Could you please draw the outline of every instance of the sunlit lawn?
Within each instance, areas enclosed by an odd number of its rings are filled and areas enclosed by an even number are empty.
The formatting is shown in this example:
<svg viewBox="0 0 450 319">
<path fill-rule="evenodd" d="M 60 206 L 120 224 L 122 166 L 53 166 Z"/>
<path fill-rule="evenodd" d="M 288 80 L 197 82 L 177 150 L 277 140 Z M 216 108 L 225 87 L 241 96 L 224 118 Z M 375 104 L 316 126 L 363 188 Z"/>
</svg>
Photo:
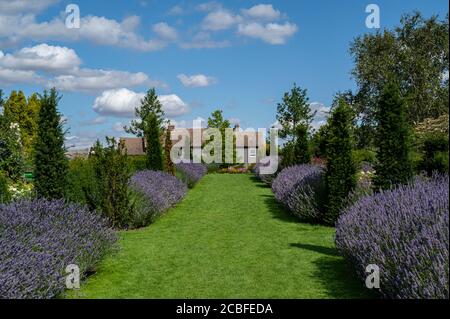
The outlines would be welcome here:
<svg viewBox="0 0 450 319">
<path fill-rule="evenodd" d="M 354 275 L 342 258 L 337 255 L 333 240 L 334 232 L 333 228 L 298 223 L 276 203 L 270 189 L 250 175 L 211 174 L 205 177 L 187 196 L 181 203 L 146 229 L 121 233 L 120 251 L 100 264 L 96 273 L 83 284 L 80 290 L 69 297 L 90 298 L 358 298 L 371 296 Z"/>
</svg>

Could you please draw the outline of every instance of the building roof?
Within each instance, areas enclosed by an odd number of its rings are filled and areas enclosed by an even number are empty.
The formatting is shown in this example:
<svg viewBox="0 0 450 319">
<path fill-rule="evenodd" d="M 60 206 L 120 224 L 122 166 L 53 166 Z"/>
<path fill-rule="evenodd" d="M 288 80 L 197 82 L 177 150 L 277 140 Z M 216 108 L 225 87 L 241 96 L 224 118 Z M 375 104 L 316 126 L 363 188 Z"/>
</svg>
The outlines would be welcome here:
<svg viewBox="0 0 450 319">
<path fill-rule="evenodd" d="M 119 140 L 124 143 L 128 155 L 141 155 L 145 154 L 146 148 L 146 142 L 144 138 L 138 137 L 124 137 Z M 207 128 L 202 128 L 196 129 L 192 128 L 184 129 L 177 129 L 173 126 L 170 126 L 171 136 L 173 143 L 179 142 L 187 132 L 189 135 L 191 146 L 193 141 L 194 133 L 201 135 L 201 144 L 203 144 L 207 141 L 204 138 L 203 133 Z M 235 130 L 234 133 L 236 137 L 236 141 L 242 144 L 244 148 L 254 147 L 257 148 L 262 145 L 258 145 L 258 132 L 248 132 L 240 130 Z M 164 144 L 164 135 L 162 138 L 162 144 Z M 264 139 L 262 142 L 265 143 Z"/>
</svg>

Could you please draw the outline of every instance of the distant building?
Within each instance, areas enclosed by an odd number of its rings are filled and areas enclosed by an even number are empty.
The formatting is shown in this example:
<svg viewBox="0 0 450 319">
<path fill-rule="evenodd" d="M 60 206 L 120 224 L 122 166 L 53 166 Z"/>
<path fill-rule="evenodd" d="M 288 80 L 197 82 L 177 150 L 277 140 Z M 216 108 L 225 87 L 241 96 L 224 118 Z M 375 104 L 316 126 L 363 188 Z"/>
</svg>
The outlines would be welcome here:
<svg viewBox="0 0 450 319">
<path fill-rule="evenodd" d="M 243 159 L 239 162 L 247 163 L 257 163 L 257 156 L 259 147 L 265 149 L 265 145 L 258 145 L 258 132 L 247 132 L 240 129 L 239 125 L 236 125 L 233 130 L 236 139 L 236 143 L 242 145 L 236 147 L 238 159 Z M 145 155 L 147 146 L 145 139 L 140 137 L 124 137 L 119 140 L 124 144 L 128 155 Z M 177 136 L 177 133 L 188 132 L 192 148 L 192 143 L 194 135 L 201 136 L 201 144 L 205 143 L 203 135 L 205 128 L 197 129 L 190 128 L 177 130 L 173 125 L 168 128 L 172 132 L 173 144 L 179 142 L 182 138 L 181 134 Z M 164 137 L 162 137 L 162 145 L 164 142 Z M 261 138 L 263 144 L 265 139 Z"/>
</svg>

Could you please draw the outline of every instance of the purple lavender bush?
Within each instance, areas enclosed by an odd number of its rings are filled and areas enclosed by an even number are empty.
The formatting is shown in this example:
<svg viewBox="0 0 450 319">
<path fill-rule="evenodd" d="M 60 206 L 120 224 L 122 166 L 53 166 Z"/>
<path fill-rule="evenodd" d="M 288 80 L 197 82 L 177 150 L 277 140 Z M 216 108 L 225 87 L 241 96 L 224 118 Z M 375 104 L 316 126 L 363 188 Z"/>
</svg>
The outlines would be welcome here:
<svg viewBox="0 0 450 319">
<path fill-rule="evenodd" d="M 65 268 L 72 263 L 78 265 L 81 273 L 92 270 L 96 263 L 102 259 L 113 248 L 117 238 L 113 230 L 108 227 L 107 221 L 95 212 L 89 211 L 86 207 L 76 204 L 69 204 L 61 200 L 51 200 L 40 199 L 29 201 L 20 201 L 5 205 L 0 205 L 0 299 L 47 298 L 52 298 L 63 292 L 65 288 Z"/>
<path fill-rule="evenodd" d="M 358 274 L 363 280 L 366 276 L 365 269 L 368 264 L 376 264 L 380 269 L 380 290 L 383 296 L 390 298 L 449 298 L 449 176 L 436 175 L 430 180 L 416 178 L 411 184 L 365 197 L 349 208 L 345 210 L 339 219 L 336 226 L 336 245 L 339 250 L 355 267 Z"/>
<path fill-rule="evenodd" d="M 264 183 L 268 185 L 272 185 L 277 173 L 271 174 L 262 174 L 261 171 L 261 167 L 268 167 L 270 164 L 270 159 L 271 158 L 267 157 L 262 159 L 257 163 L 255 165 L 252 171 L 256 176 L 259 179 Z M 280 156 L 279 161 L 281 161 L 281 157 Z"/>
<path fill-rule="evenodd" d="M 323 176 L 324 172 L 323 168 L 319 166 L 305 164 L 307 165 L 299 165 L 288 167 L 282 170 L 275 179 L 272 184 L 272 190 L 277 201 L 281 203 L 288 208 L 290 212 L 302 220 L 318 222 L 321 218 L 323 210 L 323 201 L 325 188 Z"/>
<path fill-rule="evenodd" d="M 144 226 L 153 220 L 153 218 L 163 213 L 180 201 L 185 195 L 187 191 L 187 188 L 185 184 L 173 175 L 159 171 L 144 170 L 138 172 L 133 175 L 130 181 L 130 187 L 141 195 L 140 208 L 136 209 L 142 217 L 140 218 L 135 217 L 135 223 L 134 227 L 139 227 Z"/>
<path fill-rule="evenodd" d="M 178 171 L 181 175 L 181 179 L 187 184 L 189 188 L 192 188 L 207 172 L 207 168 L 208 167 L 203 164 L 199 163 L 180 163 L 176 165 L 177 172 Z"/>
</svg>

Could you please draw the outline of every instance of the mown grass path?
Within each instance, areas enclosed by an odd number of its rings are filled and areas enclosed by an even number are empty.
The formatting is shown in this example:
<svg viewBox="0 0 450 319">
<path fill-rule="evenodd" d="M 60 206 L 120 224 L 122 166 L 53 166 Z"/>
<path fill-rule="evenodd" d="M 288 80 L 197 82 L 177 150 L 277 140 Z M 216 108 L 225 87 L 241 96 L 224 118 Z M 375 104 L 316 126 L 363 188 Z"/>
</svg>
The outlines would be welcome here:
<svg viewBox="0 0 450 319">
<path fill-rule="evenodd" d="M 90 277 L 72 297 L 87 298 L 347 298 L 368 297 L 367 292 L 355 278 L 341 257 L 337 255 L 333 242 L 334 228 L 298 223 L 276 203 L 270 189 L 250 175 L 224 175 L 214 174 L 205 176 L 202 181 L 191 190 L 183 201 L 152 225 L 144 229 L 121 233 L 120 251 L 102 262 L 94 275 Z"/>
</svg>

